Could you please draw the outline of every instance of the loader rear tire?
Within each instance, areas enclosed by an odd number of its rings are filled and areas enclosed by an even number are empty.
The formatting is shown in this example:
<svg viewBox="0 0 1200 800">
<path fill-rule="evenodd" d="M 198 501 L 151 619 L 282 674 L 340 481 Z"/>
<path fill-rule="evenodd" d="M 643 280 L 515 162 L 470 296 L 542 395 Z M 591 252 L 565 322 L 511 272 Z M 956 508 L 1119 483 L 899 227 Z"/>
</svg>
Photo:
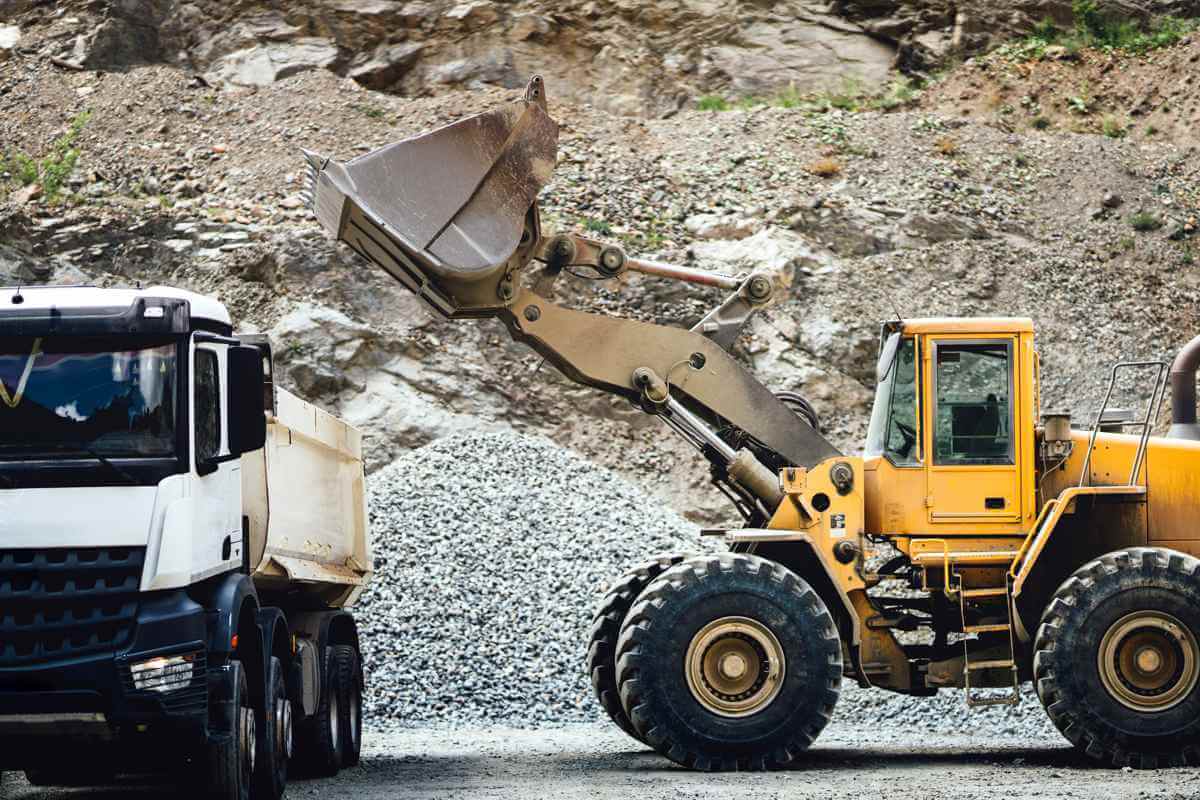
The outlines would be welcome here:
<svg viewBox="0 0 1200 800">
<path fill-rule="evenodd" d="M 645 588 L 665 571 L 684 560 L 683 554 L 665 554 L 656 557 L 632 569 L 619 579 L 604 597 L 593 619 L 586 662 L 586 666 L 597 700 L 612 721 L 630 736 L 644 743 L 644 739 L 637 733 L 621 705 L 616 676 L 616 646 L 621 627 L 629 611 Z"/>
<path fill-rule="evenodd" d="M 805 581 L 781 565 L 753 555 L 729 554 L 692 557 L 664 573 L 643 592 L 623 624 L 617 651 L 617 674 L 622 704 L 637 733 L 658 752 L 677 763 L 698 770 L 762 770 L 784 766 L 810 746 L 829 721 L 838 698 L 842 673 L 842 649 L 836 624 L 821 598 Z"/>
<path fill-rule="evenodd" d="M 1170 549 L 1136 547 L 1113 552 L 1087 563 L 1062 584 L 1045 610 L 1035 639 L 1034 672 L 1038 695 L 1053 722 L 1070 742 L 1090 756 L 1116 766 L 1142 768 L 1200 763 L 1200 560 Z"/>
</svg>

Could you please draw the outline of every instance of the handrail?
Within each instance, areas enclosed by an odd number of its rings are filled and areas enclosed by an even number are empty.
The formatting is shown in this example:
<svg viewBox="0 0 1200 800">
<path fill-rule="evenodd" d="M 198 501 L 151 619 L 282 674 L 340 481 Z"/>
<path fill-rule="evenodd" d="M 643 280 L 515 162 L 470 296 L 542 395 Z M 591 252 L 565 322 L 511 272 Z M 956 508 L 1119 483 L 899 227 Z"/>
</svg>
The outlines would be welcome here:
<svg viewBox="0 0 1200 800">
<path fill-rule="evenodd" d="M 1119 362 L 1112 367 L 1107 392 L 1097 411 L 1090 435 L 1078 485 L 1080 488 L 1088 485 L 1091 459 L 1103 417 L 1114 390 L 1118 372 L 1124 368 L 1134 368 L 1157 367 L 1158 371 L 1143 421 L 1139 424 L 1142 431 L 1128 484 L 1135 485 L 1144 460 L 1151 428 L 1157 412 L 1161 410 L 1161 405 L 1165 398 L 1166 376 L 1169 365 L 1163 361 Z"/>
<path fill-rule="evenodd" d="M 1019 568 L 1023 559 L 1026 555 L 1051 511 L 1060 504 L 1060 498 L 1053 498 L 1046 502 L 1014 558 L 1009 570 L 1009 574 L 1014 580 L 1019 572 Z"/>
</svg>

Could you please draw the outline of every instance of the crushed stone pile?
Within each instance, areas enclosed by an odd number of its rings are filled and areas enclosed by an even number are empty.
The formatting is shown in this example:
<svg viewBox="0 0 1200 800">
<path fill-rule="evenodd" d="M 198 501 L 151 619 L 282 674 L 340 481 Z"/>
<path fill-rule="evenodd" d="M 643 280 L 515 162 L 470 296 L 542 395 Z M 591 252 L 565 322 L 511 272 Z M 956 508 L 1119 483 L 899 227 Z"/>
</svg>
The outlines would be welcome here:
<svg viewBox="0 0 1200 800">
<path fill-rule="evenodd" d="M 380 726 L 432 723 L 529 725 L 598 719 L 603 713 L 595 702 L 583 665 L 591 616 L 612 579 L 647 557 L 664 551 L 696 551 L 701 546 L 696 528 L 620 477 L 545 439 L 505 433 L 450 436 L 411 452 L 369 478 L 377 573 L 357 609 L 369 689 L 364 708 L 370 720 Z"/>
<path fill-rule="evenodd" d="M 659 552 L 698 552 L 714 545 L 700 540 L 698 529 L 624 478 L 542 438 L 508 433 L 468 433 L 441 439 L 411 452 L 368 478 L 377 572 L 356 610 L 367 671 L 366 717 L 372 728 L 506 726 L 529 727 L 607 719 L 594 698 L 583 664 L 592 614 L 610 583 L 628 568 Z M 1003 735 L 1055 735 L 1039 703 L 1027 686 L 1021 706 L 968 711 L 960 692 L 946 690 L 933 698 L 916 698 L 860 688 L 845 679 L 834 722 L 960 732 L 974 730 Z"/>
</svg>

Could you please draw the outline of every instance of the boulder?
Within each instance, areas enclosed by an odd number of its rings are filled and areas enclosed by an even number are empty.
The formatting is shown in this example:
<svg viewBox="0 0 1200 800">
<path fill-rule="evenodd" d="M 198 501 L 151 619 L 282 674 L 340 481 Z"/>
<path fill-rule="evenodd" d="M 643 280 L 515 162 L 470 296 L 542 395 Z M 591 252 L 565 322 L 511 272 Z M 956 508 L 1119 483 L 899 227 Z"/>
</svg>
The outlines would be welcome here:
<svg viewBox="0 0 1200 800">
<path fill-rule="evenodd" d="M 397 82 L 407 74 L 419 58 L 424 46 L 414 41 L 380 47 L 352 64 L 347 75 L 360 84 L 376 90 L 385 89 Z"/>
<path fill-rule="evenodd" d="M 309 303 L 301 303 L 277 322 L 269 333 L 279 350 L 279 366 L 290 383 L 304 396 L 309 398 L 330 397 L 353 384 L 347 372 L 353 368 L 363 366 L 378 338 L 371 328 L 334 309 Z"/>
<path fill-rule="evenodd" d="M 166 0 L 114 0 L 105 5 L 105 16 L 86 33 L 76 37 L 70 59 L 74 63 L 85 68 L 100 70 L 124 67 L 135 64 L 156 61 L 162 56 L 160 30 L 173 5 Z"/>
<path fill-rule="evenodd" d="M 463 28 L 472 31 L 480 30 L 496 23 L 500 18 L 500 13 L 494 4 L 488 0 L 472 0 L 455 6 L 445 12 L 442 19 L 450 25 Z"/>
<path fill-rule="evenodd" d="M 789 231 L 765 228 L 752 236 L 735 241 L 721 240 L 696 243 L 691 249 L 694 255 L 701 264 L 732 273 L 747 270 L 754 271 L 761 270 L 779 275 L 783 283 L 790 284 L 797 270 L 819 271 L 832 270 L 835 266 L 829 257 L 813 248 L 805 238 Z"/>
<path fill-rule="evenodd" d="M 16 46 L 21 36 L 21 31 L 19 27 L 15 25 L 0 25 L 0 59 L 6 58 Z"/>
<path fill-rule="evenodd" d="M 525 82 L 513 67 L 512 54 L 507 51 L 494 51 L 480 58 L 463 58 L 441 64 L 431 68 L 427 76 L 429 82 L 436 84 L 494 84 L 509 88 L 520 88 Z"/>
<path fill-rule="evenodd" d="M 741 240 L 753 235 L 761 228 L 761 222 L 754 219 L 706 213 L 692 216 L 685 220 L 684 225 L 696 238 L 704 239 Z"/>
<path fill-rule="evenodd" d="M 206 74 L 206 79 L 214 83 L 226 83 L 239 86 L 265 86 L 295 74 L 313 69 L 330 68 L 337 61 L 339 49 L 328 40 L 319 38 L 302 38 L 286 43 L 272 43 L 255 46 L 234 52 L 217 60 Z"/>
<path fill-rule="evenodd" d="M 524 41 L 546 37 L 554 30 L 553 22 L 547 17 L 531 13 L 522 13 L 514 17 L 508 34 L 510 39 L 514 41 Z"/>
</svg>

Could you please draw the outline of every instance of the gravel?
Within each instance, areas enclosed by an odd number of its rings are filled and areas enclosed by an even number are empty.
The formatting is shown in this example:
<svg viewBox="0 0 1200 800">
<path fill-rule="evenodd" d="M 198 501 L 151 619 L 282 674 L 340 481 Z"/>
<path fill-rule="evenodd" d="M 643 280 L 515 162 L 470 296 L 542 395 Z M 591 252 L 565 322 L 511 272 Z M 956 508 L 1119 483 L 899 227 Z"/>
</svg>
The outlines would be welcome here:
<svg viewBox="0 0 1200 800">
<path fill-rule="evenodd" d="M 457 435 L 417 449 L 369 478 L 377 571 L 357 610 L 368 676 L 366 712 L 372 727 L 467 727 L 480 724 L 533 727 L 603 719 L 583 667 L 591 616 L 608 584 L 630 566 L 659 551 L 697 551 L 705 546 L 696 528 L 620 476 L 540 437 L 504 433 Z M 941 732 L 985 730 L 992 734 L 1055 736 L 1055 732 L 1028 686 L 1021 705 L 968 711 L 960 691 L 945 691 L 929 699 L 861 689 L 847 680 L 835 716 L 837 722 L 861 725 L 881 724 Z"/>
<path fill-rule="evenodd" d="M 583 668 L 590 619 L 609 581 L 643 558 L 661 551 L 698 550 L 698 530 L 624 479 L 542 438 L 509 434 L 460 434 L 413 451 L 369 478 L 377 573 L 358 610 L 368 680 L 367 715 L 376 726 L 492 723 L 524 726 L 596 719 L 602 716 Z"/>
</svg>

